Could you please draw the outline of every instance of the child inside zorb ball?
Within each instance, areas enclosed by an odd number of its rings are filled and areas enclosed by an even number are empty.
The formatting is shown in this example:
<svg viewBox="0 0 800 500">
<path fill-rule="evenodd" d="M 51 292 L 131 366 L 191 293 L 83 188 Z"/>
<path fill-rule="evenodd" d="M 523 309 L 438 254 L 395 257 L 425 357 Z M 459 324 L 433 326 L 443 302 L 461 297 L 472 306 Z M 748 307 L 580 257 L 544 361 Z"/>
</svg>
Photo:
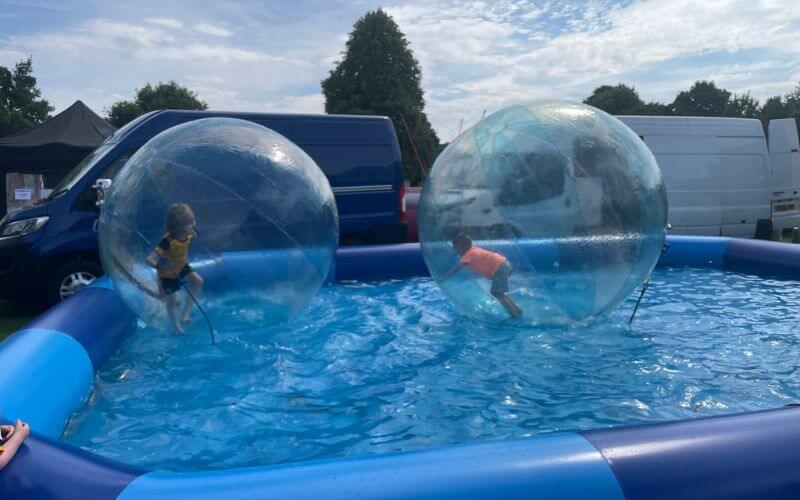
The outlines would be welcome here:
<svg viewBox="0 0 800 500">
<path fill-rule="evenodd" d="M 418 225 L 423 256 L 432 277 L 456 307 L 478 320 L 503 323 L 513 316 L 515 323 L 530 325 L 567 325 L 606 312 L 623 301 L 649 275 L 661 254 L 667 217 L 667 196 L 658 164 L 645 143 L 630 128 L 612 116 L 584 104 L 559 101 L 546 101 L 510 106 L 488 116 L 452 141 L 436 160 L 425 181 L 419 200 Z M 466 265 L 473 273 L 462 273 L 462 280 L 447 280 Z M 491 290 L 487 291 L 486 280 L 492 280 Z"/>
<path fill-rule="evenodd" d="M 182 202 L 170 205 L 165 217 L 165 223 L 166 233 L 152 252 L 147 256 L 146 260 L 149 265 L 157 269 L 159 295 L 164 300 L 169 317 L 174 329 L 179 333 L 184 333 L 181 323 L 191 323 L 190 314 L 193 304 L 202 289 L 203 279 L 191 266 L 188 261 L 189 246 L 196 234 L 195 230 L 196 220 L 190 207 Z M 181 310 L 180 320 L 178 314 L 178 302 L 176 294 L 182 287 L 185 281 L 189 292 Z"/>
<path fill-rule="evenodd" d="M 265 334 L 264 326 L 279 323 L 298 313 L 314 296 L 328 275 L 338 239 L 338 216 L 334 196 L 326 176 L 310 156 L 284 136 L 261 125 L 242 119 L 216 117 L 193 120 L 160 132 L 138 150 L 118 172 L 103 203 L 98 226 L 98 239 L 103 266 L 120 298 L 142 322 L 157 329 L 181 332 L 208 330 L 215 344 L 215 334 Z M 204 323 L 193 328 L 187 325 L 196 312 L 195 323 Z M 199 220 L 203 230 L 196 233 Z"/>
<path fill-rule="evenodd" d="M 455 236 L 452 241 L 454 249 L 458 252 L 461 257 L 460 261 L 443 276 L 441 280 L 447 280 L 464 267 L 468 267 L 474 273 L 492 281 L 490 294 L 499 301 L 512 317 L 522 316 L 523 311 L 508 294 L 509 290 L 508 281 L 512 268 L 506 257 L 499 253 L 490 251 L 473 245 L 471 238 L 467 234 L 462 232 Z"/>
</svg>

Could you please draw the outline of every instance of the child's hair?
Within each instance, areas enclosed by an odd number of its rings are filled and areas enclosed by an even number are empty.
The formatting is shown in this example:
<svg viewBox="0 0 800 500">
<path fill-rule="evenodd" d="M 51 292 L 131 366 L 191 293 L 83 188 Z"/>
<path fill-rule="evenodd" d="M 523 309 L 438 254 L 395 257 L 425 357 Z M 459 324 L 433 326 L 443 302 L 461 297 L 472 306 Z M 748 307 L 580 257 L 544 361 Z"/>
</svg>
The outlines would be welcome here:
<svg viewBox="0 0 800 500">
<path fill-rule="evenodd" d="M 165 217 L 165 223 L 166 229 L 170 234 L 174 235 L 179 232 L 180 228 L 184 227 L 188 224 L 194 221 L 194 215 L 190 207 L 184 203 L 175 203 L 170 206 Z"/>
<path fill-rule="evenodd" d="M 460 232 L 453 237 L 452 242 L 455 247 L 462 246 L 468 248 L 472 246 L 472 241 L 470 237 L 464 232 Z"/>
</svg>

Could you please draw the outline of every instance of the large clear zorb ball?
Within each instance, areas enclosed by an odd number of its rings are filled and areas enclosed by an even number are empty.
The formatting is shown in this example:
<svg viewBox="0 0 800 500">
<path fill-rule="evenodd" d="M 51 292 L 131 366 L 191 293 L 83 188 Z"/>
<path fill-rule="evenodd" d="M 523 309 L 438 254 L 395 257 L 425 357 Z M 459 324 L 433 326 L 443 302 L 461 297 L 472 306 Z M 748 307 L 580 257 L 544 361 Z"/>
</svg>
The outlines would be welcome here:
<svg viewBox="0 0 800 500">
<path fill-rule="evenodd" d="M 649 275 L 658 259 L 664 243 L 667 214 L 666 192 L 656 160 L 639 136 L 615 118 L 591 106 L 569 102 L 542 102 L 511 106 L 489 116 L 451 142 L 435 162 L 422 190 L 419 212 L 419 233 L 424 258 L 433 278 L 456 306 L 472 316 L 490 322 L 514 321 L 529 324 L 562 324 L 578 321 L 607 311 L 625 299 Z M 470 255 L 457 250 L 459 243 L 471 242 Z"/>
<path fill-rule="evenodd" d="M 115 177 L 101 212 L 99 224 L 99 245 L 103 265 L 124 302 L 147 324 L 164 329 L 176 329 L 166 306 L 174 299 L 181 315 L 193 282 L 187 271 L 192 271 L 203 280 L 195 293 L 199 306 L 190 307 L 189 318 L 197 328 L 207 328 L 203 310 L 217 332 L 246 330 L 283 321 L 302 309 L 321 287 L 329 271 L 338 241 L 338 218 L 333 193 L 323 172 L 305 152 L 281 134 L 248 121 L 226 118 L 205 118 L 176 126 L 157 135 L 138 150 Z M 178 212 L 178 221 L 189 235 L 171 233 L 167 214 L 175 204 L 185 204 L 194 216 L 186 216 L 186 210 Z M 155 269 L 147 260 L 158 257 Z M 173 233 L 181 233 L 183 229 L 173 227 Z"/>
</svg>

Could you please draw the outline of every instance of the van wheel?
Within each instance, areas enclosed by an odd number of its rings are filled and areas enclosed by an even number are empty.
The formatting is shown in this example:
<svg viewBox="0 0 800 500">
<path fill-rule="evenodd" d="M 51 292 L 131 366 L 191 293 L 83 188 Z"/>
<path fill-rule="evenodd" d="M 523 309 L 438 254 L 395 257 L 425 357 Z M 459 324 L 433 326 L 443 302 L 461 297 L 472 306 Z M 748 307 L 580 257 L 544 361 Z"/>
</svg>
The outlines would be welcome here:
<svg viewBox="0 0 800 500">
<path fill-rule="evenodd" d="M 67 264 L 59 268 L 52 274 L 48 288 L 48 299 L 51 305 L 68 298 L 81 289 L 87 286 L 104 274 L 101 266 L 95 261 L 75 261 Z"/>
</svg>

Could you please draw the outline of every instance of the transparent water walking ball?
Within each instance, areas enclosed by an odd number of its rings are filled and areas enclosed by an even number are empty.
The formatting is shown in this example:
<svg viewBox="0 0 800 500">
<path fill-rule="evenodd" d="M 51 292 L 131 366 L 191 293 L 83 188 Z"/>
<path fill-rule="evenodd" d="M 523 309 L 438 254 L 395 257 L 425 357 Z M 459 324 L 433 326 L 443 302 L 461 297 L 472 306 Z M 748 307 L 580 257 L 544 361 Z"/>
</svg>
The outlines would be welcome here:
<svg viewBox="0 0 800 500">
<path fill-rule="evenodd" d="M 618 119 L 588 105 L 566 102 L 540 102 L 527 105 L 513 105 L 487 117 L 454 140 L 436 160 L 421 193 L 418 222 L 423 255 L 432 276 L 455 305 L 472 316 L 490 322 L 513 321 L 531 324 L 562 324 L 577 321 L 608 311 L 627 297 L 650 274 L 662 250 L 667 216 L 666 193 L 656 161 L 644 142 Z M 474 248 L 463 258 L 465 240 Z"/>
<path fill-rule="evenodd" d="M 239 331 L 283 321 L 303 308 L 321 287 L 330 269 L 338 239 L 338 218 L 334 198 L 328 180 L 310 156 L 279 133 L 248 121 L 226 118 L 209 118 L 189 122 L 164 131 L 145 144 L 116 175 L 101 211 L 99 226 L 100 253 L 104 267 L 125 303 L 146 323 L 162 329 L 176 329 L 167 307 L 174 299 L 181 319 L 192 283 L 190 270 L 203 280 L 196 289 L 199 306 L 188 307 L 188 320 L 202 328 L 207 328 L 199 308 L 205 311 L 216 332 Z M 166 217 L 173 204 L 185 204 L 191 212 L 181 211 L 172 233 L 168 232 Z"/>
</svg>

